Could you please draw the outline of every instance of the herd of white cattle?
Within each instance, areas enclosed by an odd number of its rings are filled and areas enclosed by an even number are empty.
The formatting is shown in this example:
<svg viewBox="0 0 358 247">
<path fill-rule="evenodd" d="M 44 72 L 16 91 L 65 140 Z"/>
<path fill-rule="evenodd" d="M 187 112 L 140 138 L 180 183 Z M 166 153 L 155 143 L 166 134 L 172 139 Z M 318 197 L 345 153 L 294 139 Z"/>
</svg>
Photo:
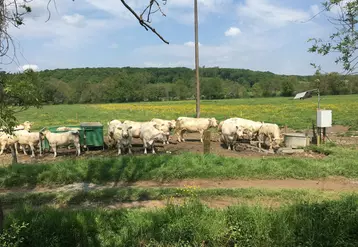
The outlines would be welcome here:
<svg viewBox="0 0 358 247">
<path fill-rule="evenodd" d="M 177 137 L 177 142 L 185 142 L 184 133 L 200 132 L 200 141 L 203 142 L 203 133 L 210 128 L 217 128 L 220 135 L 220 141 L 224 143 L 229 150 L 233 149 L 233 145 L 240 139 L 257 140 L 261 149 L 261 143 L 269 139 L 270 150 L 274 147 L 278 147 L 282 141 L 280 130 L 278 124 L 259 122 L 241 118 L 229 118 L 219 123 L 215 118 L 202 118 L 180 117 L 175 120 L 167 120 L 155 118 L 146 122 L 138 122 L 127 120 L 123 122 L 119 120 L 113 120 L 107 123 L 108 127 L 108 144 L 109 148 L 117 147 L 119 156 L 127 149 L 130 155 L 132 152 L 132 138 L 138 138 L 142 140 L 144 149 L 144 155 L 149 147 L 155 155 L 154 143 L 158 141 L 163 143 L 163 145 L 169 144 L 171 138 L 170 133 L 173 129 Z M 47 139 L 50 147 L 54 152 L 54 157 L 57 157 L 57 149 L 60 145 L 69 147 L 72 143 L 76 148 L 76 154 L 79 156 L 81 152 L 79 128 L 59 127 L 57 130 L 66 132 L 57 133 L 53 133 L 45 128 L 38 132 L 30 132 L 33 123 L 26 121 L 15 127 L 12 135 L 6 133 L 0 128 L 0 133 L 1 155 L 6 148 L 11 148 L 14 144 L 16 153 L 18 153 L 18 144 L 26 156 L 26 148 L 30 146 L 31 152 L 31 157 L 35 157 L 35 147 L 39 147 L 42 156 L 40 140 Z"/>
<path fill-rule="evenodd" d="M 170 136 L 172 129 L 177 136 L 177 142 L 185 142 L 184 133 L 189 132 L 189 133 L 200 132 L 200 141 L 203 142 L 203 133 L 210 128 L 217 128 L 220 135 L 220 139 L 230 151 L 236 142 L 240 139 L 258 140 L 260 149 L 262 143 L 269 139 L 270 149 L 279 146 L 283 140 L 281 135 L 279 126 L 277 124 L 258 122 L 241 118 L 229 118 L 219 123 L 215 118 L 202 118 L 180 117 L 175 120 L 165 120 L 155 118 L 147 122 L 140 122 L 113 120 L 108 123 L 108 132 L 109 146 L 113 146 L 117 145 L 119 155 L 126 149 L 128 149 L 128 153 L 132 153 L 132 138 L 139 138 L 142 140 L 145 154 L 147 154 L 147 148 L 151 148 L 153 155 L 155 152 L 154 145 L 155 141 L 162 141 L 163 145 L 169 144 Z"/>
</svg>

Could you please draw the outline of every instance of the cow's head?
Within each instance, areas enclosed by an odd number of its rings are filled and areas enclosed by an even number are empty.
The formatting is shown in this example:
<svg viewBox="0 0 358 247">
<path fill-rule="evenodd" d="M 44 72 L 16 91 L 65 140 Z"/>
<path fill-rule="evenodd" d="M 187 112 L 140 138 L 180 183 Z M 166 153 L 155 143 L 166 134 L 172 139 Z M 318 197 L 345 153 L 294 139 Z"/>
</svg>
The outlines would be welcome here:
<svg viewBox="0 0 358 247">
<path fill-rule="evenodd" d="M 276 148 L 277 146 L 277 148 L 283 145 L 283 141 L 284 139 L 280 137 L 281 138 L 273 138 L 273 141 L 275 145 Z"/>
<path fill-rule="evenodd" d="M 164 132 L 163 133 L 163 134 L 168 135 L 170 134 L 170 130 L 169 126 L 163 123 L 161 124 L 156 123 L 152 125 L 154 126 L 154 127 L 160 131 Z"/>
<path fill-rule="evenodd" d="M 29 121 L 25 121 L 23 124 L 25 130 L 29 131 L 31 128 L 33 124 L 33 123 Z"/>
<path fill-rule="evenodd" d="M 42 128 L 39 132 L 42 139 L 44 135 L 45 136 L 47 135 L 45 134 L 51 133 L 46 127 L 44 128 Z"/>
<path fill-rule="evenodd" d="M 244 134 L 244 129 L 240 126 L 236 126 L 236 132 L 237 136 L 241 138 Z"/>
<path fill-rule="evenodd" d="M 170 121 L 169 122 L 169 128 L 171 129 L 175 129 L 176 125 L 176 120 L 172 120 Z"/>
<path fill-rule="evenodd" d="M 244 135 L 249 139 L 250 139 L 254 138 L 255 134 L 256 134 L 252 128 L 244 128 L 243 131 L 243 135 Z"/>
<path fill-rule="evenodd" d="M 121 135 L 123 138 L 127 138 L 131 136 L 132 135 L 131 128 L 132 130 L 132 126 L 129 126 L 125 124 L 120 124 L 115 128 L 120 131 Z"/>
<path fill-rule="evenodd" d="M 214 127 L 214 128 L 218 126 L 218 121 L 214 118 L 209 118 L 210 127 Z"/>
</svg>

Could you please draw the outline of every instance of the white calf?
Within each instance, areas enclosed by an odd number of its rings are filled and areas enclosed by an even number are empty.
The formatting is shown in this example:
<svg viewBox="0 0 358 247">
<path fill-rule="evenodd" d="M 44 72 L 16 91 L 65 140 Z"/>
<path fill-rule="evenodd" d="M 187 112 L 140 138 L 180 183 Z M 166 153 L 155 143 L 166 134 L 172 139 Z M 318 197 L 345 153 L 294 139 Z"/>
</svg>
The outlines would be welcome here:
<svg viewBox="0 0 358 247">
<path fill-rule="evenodd" d="M 156 140 L 165 142 L 164 141 L 166 140 L 165 134 L 163 131 L 159 130 L 152 125 L 153 124 L 147 123 L 149 124 L 144 124 L 141 126 L 140 135 L 141 140 L 142 138 L 144 149 L 144 154 L 147 154 L 147 149 L 149 146 L 152 150 L 152 153 L 155 154 L 154 143 Z"/>
<path fill-rule="evenodd" d="M 174 120 L 166 120 L 155 118 L 154 118 L 150 121 L 153 122 L 154 122 L 158 125 L 156 126 L 160 126 L 159 129 L 163 131 L 165 134 L 167 140 L 162 143 L 164 144 L 169 144 L 170 135 L 170 131 L 174 129 L 175 129 L 176 125 L 176 121 Z"/>
<path fill-rule="evenodd" d="M 35 146 L 39 145 L 40 139 L 40 133 L 38 132 L 20 132 L 15 134 L 18 139 L 18 145 L 19 143 L 21 147 L 22 145 L 22 149 L 25 155 L 27 155 L 25 145 L 29 145 L 32 153 L 31 156 L 31 157 L 35 157 Z M 40 149 L 40 155 L 42 155 L 41 148 Z M 17 144 L 15 147 L 16 147 L 17 150 Z"/>
<path fill-rule="evenodd" d="M 48 141 L 51 148 L 53 149 L 55 158 L 57 155 L 57 147 L 60 146 L 67 146 L 71 144 L 74 144 L 76 148 L 76 153 L 79 157 L 80 153 L 80 135 L 79 131 L 72 131 L 61 133 L 52 133 L 48 130 L 47 130 L 40 132 L 40 133 L 45 136 Z"/>
<path fill-rule="evenodd" d="M 258 132 L 259 140 L 259 146 L 261 149 L 261 141 L 263 141 L 263 143 L 268 136 L 270 144 L 270 149 L 274 148 L 273 147 L 273 145 L 274 143 L 276 147 L 280 145 L 283 139 L 281 138 L 280 129 L 278 125 L 277 124 L 267 123 L 263 123 L 262 127 L 260 128 Z"/>
<path fill-rule="evenodd" d="M 119 124 L 114 128 L 114 132 L 113 137 L 117 144 L 118 150 L 118 155 L 120 155 L 122 150 L 125 151 L 125 148 L 128 148 L 128 153 L 131 154 L 132 154 L 131 147 L 132 149 L 132 126 L 128 126 L 127 124 Z"/>
<path fill-rule="evenodd" d="M 197 118 L 183 117 L 179 117 L 176 122 L 176 133 L 178 136 L 178 142 L 182 142 L 181 141 L 185 142 L 185 140 L 183 136 L 184 132 L 199 132 L 200 134 L 200 141 L 203 142 L 203 132 L 211 127 L 217 127 L 218 123 L 216 119 L 214 118 Z"/>
<path fill-rule="evenodd" d="M 225 143 L 228 148 L 228 150 L 230 150 L 238 139 L 240 137 L 243 135 L 243 131 L 242 127 L 238 126 L 234 121 L 227 121 L 222 124 L 221 135 L 221 140 Z"/>
</svg>

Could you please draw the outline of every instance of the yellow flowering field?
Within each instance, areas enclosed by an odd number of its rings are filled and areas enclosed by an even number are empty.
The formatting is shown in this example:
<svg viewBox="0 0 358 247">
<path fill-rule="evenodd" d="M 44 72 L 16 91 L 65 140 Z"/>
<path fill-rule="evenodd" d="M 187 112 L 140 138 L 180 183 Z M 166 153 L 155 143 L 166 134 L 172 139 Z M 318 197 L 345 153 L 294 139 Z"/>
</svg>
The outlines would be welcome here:
<svg viewBox="0 0 358 247">
<path fill-rule="evenodd" d="M 35 122 L 35 129 L 47 126 L 74 125 L 87 121 L 98 121 L 102 123 L 106 129 L 107 122 L 113 119 L 145 121 L 154 118 L 175 119 L 180 116 L 195 116 L 195 101 L 175 101 L 173 102 L 153 102 L 133 103 L 111 104 L 99 104 L 59 105 L 45 106 L 41 109 L 30 109 L 18 115 L 19 120 L 23 121 L 27 120 Z M 315 120 L 315 114 L 317 106 L 317 97 L 304 100 L 292 100 L 292 98 L 271 98 L 216 100 L 201 102 L 201 117 L 216 117 L 219 121 L 231 117 L 242 117 L 258 121 L 262 121 L 276 123 L 282 126 L 286 125 L 291 128 L 298 129 L 304 129 L 312 127 L 312 120 Z M 323 96 L 320 103 L 321 109 L 329 109 L 333 111 L 333 123 L 350 126 L 354 129 L 358 129 L 358 95 L 350 95 L 348 96 Z"/>
</svg>

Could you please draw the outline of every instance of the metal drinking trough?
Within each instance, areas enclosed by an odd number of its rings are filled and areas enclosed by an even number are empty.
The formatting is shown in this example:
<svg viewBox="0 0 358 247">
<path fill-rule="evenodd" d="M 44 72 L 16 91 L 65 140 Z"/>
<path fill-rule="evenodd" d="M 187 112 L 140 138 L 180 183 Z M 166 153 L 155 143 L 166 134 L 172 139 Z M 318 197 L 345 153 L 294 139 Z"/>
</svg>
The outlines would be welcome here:
<svg viewBox="0 0 358 247">
<path fill-rule="evenodd" d="M 284 135 L 284 143 L 286 147 L 293 148 L 297 148 L 309 146 L 310 142 L 310 138 L 304 134 L 302 133 L 287 133 L 285 134 Z"/>
<path fill-rule="evenodd" d="M 104 150 L 104 144 L 103 129 L 103 125 L 99 122 L 84 122 L 80 124 L 81 128 L 84 130 L 85 138 L 84 137 L 85 144 L 84 144 L 87 149 L 89 148 L 87 147 L 102 147 Z"/>
</svg>

